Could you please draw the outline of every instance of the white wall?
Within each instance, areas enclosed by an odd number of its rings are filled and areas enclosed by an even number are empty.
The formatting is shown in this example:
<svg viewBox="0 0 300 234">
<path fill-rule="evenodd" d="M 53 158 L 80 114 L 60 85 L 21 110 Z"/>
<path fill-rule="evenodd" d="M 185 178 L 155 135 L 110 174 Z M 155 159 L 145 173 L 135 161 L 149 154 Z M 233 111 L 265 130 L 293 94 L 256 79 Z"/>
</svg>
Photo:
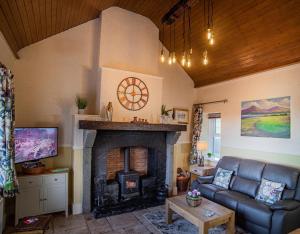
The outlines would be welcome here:
<svg viewBox="0 0 300 234">
<path fill-rule="evenodd" d="M 76 113 L 75 100 L 75 96 L 79 94 L 88 98 L 89 106 L 88 113 L 95 113 L 96 89 L 95 85 L 98 75 L 98 70 L 99 24 L 99 20 L 93 20 L 79 26 L 66 31 L 24 48 L 19 52 L 20 58 L 15 63 L 13 71 L 15 75 L 16 97 L 16 124 L 20 126 L 57 125 L 60 127 L 60 145 L 71 145 L 72 121 L 72 114 Z"/>
<path fill-rule="evenodd" d="M 161 44 L 158 39 L 159 37 L 159 29 L 147 18 L 142 16 L 117 7 L 112 7 L 102 12 L 101 19 L 100 65 L 101 67 L 112 68 L 141 73 L 163 78 L 162 91 L 159 91 L 160 87 L 154 87 L 149 90 L 150 95 L 154 95 L 162 93 L 162 104 L 166 104 L 168 108 L 183 108 L 191 110 L 194 98 L 194 85 L 191 79 L 181 67 L 177 64 L 170 66 L 167 64 L 161 64 L 159 59 Z M 182 133 L 179 143 L 186 142 L 190 142 L 190 131 Z M 153 110 L 152 112 L 161 111 L 159 106 L 159 110 Z M 116 86 L 111 92 L 115 93 Z M 138 111 L 135 115 L 140 116 Z M 149 116 L 148 119 L 154 119 Z M 157 104 L 154 108 L 158 108 Z M 190 125 L 187 129 L 190 130 Z"/>
<path fill-rule="evenodd" d="M 162 86 L 163 78 L 155 76 L 147 75 L 142 73 L 138 73 L 116 69 L 101 67 L 101 80 L 100 105 L 101 115 L 104 119 L 106 117 L 105 112 L 105 108 L 108 102 L 112 102 L 113 110 L 113 121 L 120 122 L 129 122 L 133 120 L 133 117 L 138 116 L 139 118 L 146 119 L 151 123 L 160 123 L 160 110 L 162 103 Z M 137 111 L 131 111 L 124 108 L 119 102 L 117 95 L 117 88 L 120 83 L 125 77 L 137 77 L 143 81 L 146 85 L 149 92 L 152 91 L 149 95 L 147 104 L 141 110 Z"/>
<path fill-rule="evenodd" d="M 292 165 L 295 163 L 300 167 L 300 100 L 300 79 L 299 75 L 300 71 L 300 64 L 288 66 L 260 73 L 230 81 L 196 89 L 196 101 L 201 102 L 212 101 L 226 98 L 229 100 L 227 104 L 213 104 L 205 106 L 204 111 L 204 117 L 207 117 L 206 113 L 221 112 L 222 116 L 221 150 L 223 155 L 234 154 L 235 156 L 255 158 Z M 285 96 L 291 96 L 291 139 L 251 137 L 241 136 L 241 101 L 253 100 L 277 97 L 282 97 Z M 203 138 L 207 137 L 208 130 L 206 125 L 203 129 Z M 206 119 L 203 125 L 207 124 Z"/>
<path fill-rule="evenodd" d="M 0 62 L 10 69 L 11 69 L 12 71 L 15 59 L 15 58 L 3 35 L 1 31 L 0 32 Z"/>
</svg>

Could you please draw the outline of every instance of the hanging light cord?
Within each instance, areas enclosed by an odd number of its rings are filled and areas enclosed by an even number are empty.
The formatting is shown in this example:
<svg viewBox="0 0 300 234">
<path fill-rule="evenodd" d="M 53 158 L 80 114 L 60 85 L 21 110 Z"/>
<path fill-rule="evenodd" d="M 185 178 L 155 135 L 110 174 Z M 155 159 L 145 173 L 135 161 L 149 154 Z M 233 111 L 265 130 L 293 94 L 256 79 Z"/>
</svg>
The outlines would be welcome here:
<svg viewBox="0 0 300 234">
<path fill-rule="evenodd" d="M 173 32 L 173 51 L 175 54 L 175 25 L 176 21 L 174 21 L 173 25 L 174 23 Z"/>
<path fill-rule="evenodd" d="M 188 38 L 189 42 L 188 40 L 189 44 L 189 49 L 191 49 L 192 48 L 191 43 L 191 7 L 189 7 L 188 10 L 188 22 L 189 26 L 188 33 L 189 33 Z"/>
<path fill-rule="evenodd" d="M 172 26 L 170 23 L 169 28 L 169 32 L 170 36 L 169 45 L 170 46 L 169 53 L 171 53 L 172 49 Z"/>
<path fill-rule="evenodd" d="M 185 14 L 185 9 L 184 7 L 183 20 L 183 25 L 182 23 L 183 29 L 183 43 L 184 41 L 183 46 L 183 52 L 185 52 L 185 17 L 186 19 Z"/>
<path fill-rule="evenodd" d="M 162 41 L 162 48 L 163 50 L 164 42 L 164 22 L 162 25 L 162 30 L 161 34 L 163 35 L 161 35 Z"/>
</svg>

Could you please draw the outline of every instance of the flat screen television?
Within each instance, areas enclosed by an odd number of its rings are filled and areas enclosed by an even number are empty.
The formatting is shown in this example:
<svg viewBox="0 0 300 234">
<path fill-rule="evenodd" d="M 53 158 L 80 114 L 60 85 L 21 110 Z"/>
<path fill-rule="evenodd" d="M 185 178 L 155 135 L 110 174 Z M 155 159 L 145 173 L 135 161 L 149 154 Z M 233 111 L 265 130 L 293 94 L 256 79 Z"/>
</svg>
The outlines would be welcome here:
<svg viewBox="0 0 300 234">
<path fill-rule="evenodd" d="M 31 161 L 37 161 L 37 160 L 49 157 L 53 157 L 58 155 L 58 127 L 42 127 L 40 128 L 15 128 L 14 134 L 15 146 L 15 163 L 21 163 Z"/>
</svg>

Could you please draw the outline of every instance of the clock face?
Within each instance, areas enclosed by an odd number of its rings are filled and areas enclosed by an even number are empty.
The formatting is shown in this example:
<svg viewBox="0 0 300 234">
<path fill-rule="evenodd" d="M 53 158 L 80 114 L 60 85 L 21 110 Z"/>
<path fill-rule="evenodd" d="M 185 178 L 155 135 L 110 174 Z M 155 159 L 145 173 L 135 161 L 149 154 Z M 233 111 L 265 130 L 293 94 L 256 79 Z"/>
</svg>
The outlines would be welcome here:
<svg viewBox="0 0 300 234">
<path fill-rule="evenodd" d="M 121 105 L 128 110 L 135 111 L 142 109 L 147 103 L 149 98 L 149 94 L 148 89 L 146 85 L 143 81 L 138 78 L 132 77 L 127 77 L 121 81 L 118 87 L 117 92 L 118 99 Z"/>
</svg>

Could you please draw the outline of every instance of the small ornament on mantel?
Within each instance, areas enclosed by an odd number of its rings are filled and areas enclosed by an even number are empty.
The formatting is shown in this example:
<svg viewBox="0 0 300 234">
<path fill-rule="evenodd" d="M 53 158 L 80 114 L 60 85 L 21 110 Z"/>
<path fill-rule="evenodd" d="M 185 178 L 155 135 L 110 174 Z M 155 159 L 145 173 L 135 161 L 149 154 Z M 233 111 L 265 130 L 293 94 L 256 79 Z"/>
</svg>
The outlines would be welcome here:
<svg viewBox="0 0 300 234">
<path fill-rule="evenodd" d="M 131 123 L 144 124 L 148 124 L 148 120 L 146 119 L 142 119 L 137 117 L 133 117 L 133 121 L 132 119 Z"/>
<path fill-rule="evenodd" d="M 113 113 L 113 109 L 112 102 L 111 103 L 110 101 L 106 107 L 106 117 L 108 121 L 112 121 Z"/>
</svg>

